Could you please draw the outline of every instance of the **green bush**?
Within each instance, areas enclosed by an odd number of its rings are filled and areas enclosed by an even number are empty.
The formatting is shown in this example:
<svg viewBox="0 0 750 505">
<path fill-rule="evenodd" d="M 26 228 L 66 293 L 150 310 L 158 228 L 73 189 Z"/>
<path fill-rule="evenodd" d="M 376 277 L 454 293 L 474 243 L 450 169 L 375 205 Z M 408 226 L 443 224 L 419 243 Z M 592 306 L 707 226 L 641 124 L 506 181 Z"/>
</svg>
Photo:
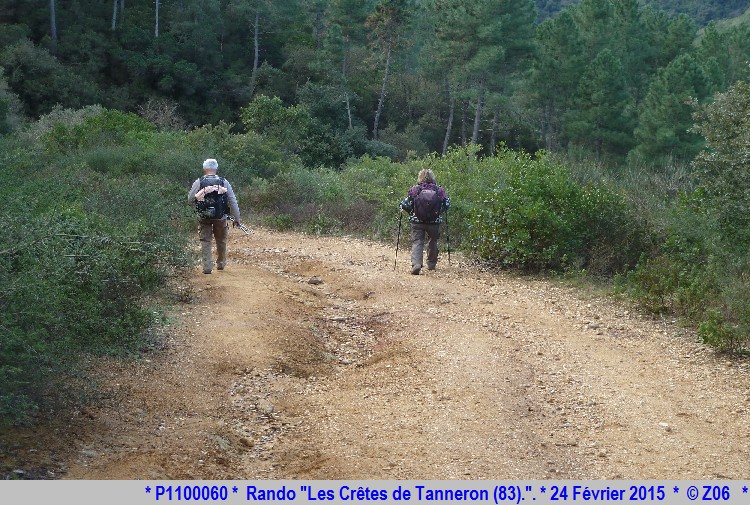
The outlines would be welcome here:
<svg viewBox="0 0 750 505">
<path fill-rule="evenodd" d="M 61 122 L 56 123 L 43 139 L 46 148 L 49 152 L 65 154 L 84 148 L 107 146 L 117 146 L 138 143 L 138 139 L 156 132 L 156 126 L 131 113 L 125 113 L 113 110 L 103 109 L 100 113 L 85 118 L 82 122 L 72 125 L 68 125 Z"/>
<path fill-rule="evenodd" d="M 438 183 L 446 188 L 453 202 L 444 226 L 446 241 L 449 235 L 453 247 L 463 247 L 496 264 L 530 270 L 576 268 L 606 275 L 622 271 L 635 264 L 646 243 L 646 234 L 621 193 L 602 183 L 578 184 L 564 167 L 546 158 L 533 159 L 527 155 L 503 150 L 495 157 L 477 158 L 478 146 L 450 150 L 447 156 L 432 155 L 402 163 L 367 156 L 347 164 L 341 171 L 311 170 L 300 167 L 285 170 L 273 178 L 256 185 L 250 195 L 251 206 L 259 212 L 285 216 L 284 225 L 317 232 L 352 231 L 381 239 L 395 239 L 400 214 L 398 205 L 415 182 L 419 170 L 430 167 L 435 173 Z"/>
<path fill-rule="evenodd" d="M 529 155 L 503 151 L 497 158 L 499 173 L 493 174 L 484 191 L 478 190 L 479 199 L 475 204 L 470 222 L 469 237 L 470 248 L 481 258 L 503 266 L 535 271 L 569 269 L 585 269 L 597 274 L 610 274 L 620 272 L 635 264 L 644 242 L 644 228 L 635 220 L 622 195 L 606 185 L 593 183 L 582 185 L 575 182 L 567 169 L 545 158 L 533 159 Z"/>
<path fill-rule="evenodd" d="M 746 345 L 750 327 L 750 256 L 745 252 L 738 251 L 732 242 L 722 238 L 720 215 L 705 206 L 705 193 L 700 188 L 692 194 L 681 198 L 672 210 L 661 250 L 649 257 L 644 256 L 636 267 L 621 283 L 624 289 L 651 311 L 678 315 L 695 324 L 703 341 L 719 350 L 736 351 Z"/>
<path fill-rule="evenodd" d="M 208 125 L 197 128 L 189 132 L 180 148 L 194 156 L 194 161 L 189 165 L 200 172 L 202 161 L 207 158 L 214 158 L 218 160 L 223 173 L 232 174 L 231 178 L 233 186 L 238 186 L 249 183 L 254 177 L 271 178 L 281 171 L 283 167 L 290 163 L 283 155 L 276 145 L 253 132 L 238 134 L 232 131 L 233 125 L 225 123 L 220 123 L 214 126 Z"/>
<path fill-rule="evenodd" d="M 88 354 L 137 353 L 150 345 L 147 329 L 156 322 L 158 314 L 145 302 L 146 298 L 159 294 L 173 277 L 192 264 L 193 258 L 187 245 L 190 209 L 184 203 L 184 190 L 154 175 L 118 178 L 93 171 L 75 157 L 59 158 L 57 165 L 45 164 L 45 157 L 32 149 L 21 149 L 17 139 L 3 140 L 0 159 L 6 171 L 0 189 L 10 197 L 0 214 L 5 227 L 0 243 L 0 319 L 4 328 L 0 344 L 0 421 L 27 422 L 37 408 L 60 399 L 71 376 L 79 373 L 81 359 Z M 84 150 L 79 158 L 92 158 L 91 153 Z M 118 164 L 110 172 L 127 172 Z"/>
</svg>

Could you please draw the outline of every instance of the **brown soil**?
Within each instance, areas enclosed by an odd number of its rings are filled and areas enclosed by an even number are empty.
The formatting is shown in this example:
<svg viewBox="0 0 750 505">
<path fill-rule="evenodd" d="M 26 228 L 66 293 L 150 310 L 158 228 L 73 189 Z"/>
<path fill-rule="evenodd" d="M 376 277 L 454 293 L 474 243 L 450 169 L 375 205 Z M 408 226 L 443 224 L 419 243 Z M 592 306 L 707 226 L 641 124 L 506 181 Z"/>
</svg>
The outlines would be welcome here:
<svg viewBox="0 0 750 505">
<path fill-rule="evenodd" d="M 108 396 L 90 407 L 58 414 L 54 421 L 0 437 L 4 474 L 32 478 L 106 479 L 678 479 L 747 478 L 750 455 L 750 364 L 714 354 L 672 321 L 655 321 L 611 300 L 589 296 L 555 283 L 475 270 L 454 254 L 450 266 L 444 257 L 437 271 L 409 276 L 408 252 L 401 251 L 395 272 L 393 247 L 351 238 L 324 238 L 257 229 L 250 237 L 235 232 L 230 240 L 230 263 L 225 271 L 194 275 L 189 290 L 191 301 L 178 308 L 176 323 L 169 328 L 166 348 L 136 362 L 108 362 L 101 373 Z"/>
</svg>

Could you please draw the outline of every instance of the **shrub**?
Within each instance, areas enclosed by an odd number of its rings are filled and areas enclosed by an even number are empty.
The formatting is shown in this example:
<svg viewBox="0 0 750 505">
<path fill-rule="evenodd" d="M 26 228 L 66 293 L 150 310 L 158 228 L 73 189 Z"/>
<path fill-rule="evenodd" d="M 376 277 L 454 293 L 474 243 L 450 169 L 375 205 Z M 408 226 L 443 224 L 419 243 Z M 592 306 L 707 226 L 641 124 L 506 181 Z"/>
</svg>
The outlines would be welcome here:
<svg viewBox="0 0 750 505">
<path fill-rule="evenodd" d="M 623 284 L 624 289 L 648 309 L 658 313 L 670 313 L 684 317 L 698 327 L 700 337 L 706 343 L 722 351 L 736 351 L 747 344 L 747 336 L 750 332 L 750 287 L 747 274 L 750 270 L 750 256 L 746 253 L 739 253 L 732 243 L 721 237 L 721 226 L 720 216 L 705 205 L 705 194 L 701 188 L 691 195 L 682 197 L 669 214 L 669 223 L 661 250 L 650 257 L 644 256 L 634 270 L 629 273 Z"/>
<path fill-rule="evenodd" d="M 627 206 L 624 197 L 606 185 L 593 183 L 582 185 L 576 183 L 567 169 L 545 158 L 533 159 L 527 155 L 504 151 L 498 155 L 501 173 L 488 182 L 487 189 L 481 192 L 470 221 L 469 237 L 470 247 L 482 258 L 503 266 L 533 270 L 588 269 L 598 274 L 610 274 L 625 270 L 630 265 L 634 265 L 641 251 L 644 233 Z"/>
<path fill-rule="evenodd" d="M 79 164 L 45 167 L 30 159 L 35 170 L 28 170 L 12 150 L 1 154 L 7 172 L 0 185 L 4 193 L 29 197 L 10 199 L 20 205 L 6 205 L 0 216 L 5 226 L 0 245 L 0 318 L 3 322 L 3 337 L 0 341 L 0 379 L 4 382 L 0 395 L 0 420 L 26 421 L 40 405 L 59 400 L 64 389 L 58 386 L 78 370 L 81 357 L 93 353 L 136 353 L 149 345 L 146 329 L 156 321 L 157 314 L 144 303 L 145 297 L 159 293 L 168 280 L 193 262 L 186 244 L 187 212 L 182 188 L 166 185 L 154 177 L 118 179 L 98 174 Z M 171 220 L 174 226 L 164 226 L 165 220 Z"/>
<path fill-rule="evenodd" d="M 156 129 L 154 125 L 134 114 L 104 109 L 100 113 L 87 117 L 80 123 L 68 125 L 61 122 L 55 123 L 51 130 L 44 136 L 43 140 L 47 150 L 52 153 L 68 154 L 82 148 L 122 145 L 135 142 L 145 134 L 155 133 Z"/>
<path fill-rule="evenodd" d="M 238 134 L 232 132 L 233 125 L 225 123 L 220 123 L 214 126 L 208 125 L 197 128 L 188 133 L 183 147 L 196 158 L 191 165 L 199 169 L 203 160 L 207 158 L 216 158 L 219 162 L 223 173 L 232 174 L 233 186 L 248 183 L 255 177 L 270 178 L 274 176 L 288 163 L 276 145 L 253 132 Z"/>
<path fill-rule="evenodd" d="M 717 94 L 713 102 L 699 109 L 695 116 L 697 123 L 693 130 L 705 136 L 707 149 L 700 153 L 693 162 L 706 196 L 705 204 L 716 211 L 721 227 L 721 233 L 739 246 L 746 249 L 750 242 L 750 185 L 747 175 L 750 164 L 750 83 L 740 82 L 730 88 L 728 92 Z"/>
</svg>

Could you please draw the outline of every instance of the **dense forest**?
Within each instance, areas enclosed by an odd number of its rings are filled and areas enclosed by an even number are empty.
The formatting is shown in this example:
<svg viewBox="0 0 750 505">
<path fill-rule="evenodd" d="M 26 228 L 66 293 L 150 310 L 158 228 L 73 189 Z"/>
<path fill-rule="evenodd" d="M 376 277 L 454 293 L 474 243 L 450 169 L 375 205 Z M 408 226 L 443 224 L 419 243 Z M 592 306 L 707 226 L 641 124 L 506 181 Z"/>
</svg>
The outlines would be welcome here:
<svg viewBox="0 0 750 505">
<path fill-rule="evenodd" d="M 240 124 L 245 106 L 255 118 L 246 125 L 259 133 L 276 135 L 287 145 L 297 136 L 309 140 L 292 148 L 311 165 L 339 166 L 352 156 L 386 154 L 404 160 L 408 153 L 445 152 L 450 145 L 481 144 L 490 155 L 498 143 L 529 150 L 585 149 L 598 155 L 693 158 L 700 147 L 699 137 L 687 132 L 692 108 L 684 102 L 689 97 L 701 102 L 749 73 L 750 30 L 743 24 L 721 32 L 710 25 L 696 44 L 699 23 L 684 14 L 675 17 L 632 0 L 582 0 L 537 25 L 538 10 L 532 0 L 435 0 L 415 1 L 288 0 L 284 2 L 216 0 L 74 2 L 18 2 L 0 1 L 0 66 L 6 131 L 19 104 L 23 117 L 36 118 L 55 107 L 79 107 L 92 104 L 135 113 L 177 128 L 224 122 Z M 294 131 L 285 131 L 271 118 L 275 114 L 295 115 Z"/>
<path fill-rule="evenodd" d="M 750 346 L 750 91 L 750 27 L 743 18 L 701 25 L 718 13 L 718 2 L 642 3 L 637 0 L 584 0 L 558 3 L 527 0 L 145 0 L 19 2 L 0 0 L 0 162 L 6 170 L 0 186 L 9 203 L 0 212 L 5 226 L 0 249 L 0 422 L 30 422 L 40 409 L 54 410 L 57 401 L 74 401 L 86 388 L 85 357 L 107 353 L 134 357 L 158 348 L 166 308 L 188 296 L 178 288 L 193 264 L 194 217 L 184 198 L 204 158 L 216 158 L 235 188 L 248 222 L 312 233 L 354 233 L 382 240 L 395 239 L 398 202 L 421 168 L 431 167 L 452 196 L 450 242 L 482 265 L 600 280 L 657 314 L 681 318 L 719 351 L 746 352 Z"/>
<path fill-rule="evenodd" d="M 735 17 L 743 13 L 748 7 L 747 3 L 742 0 L 644 0 L 642 3 L 655 9 L 663 11 L 672 16 L 677 16 L 681 14 L 686 14 L 700 24 L 704 25 L 710 22 Z M 537 0 L 537 6 L 540 13 L 540 17 L 545 18 L 552 16 L 578 0 Z"/>
</svg>

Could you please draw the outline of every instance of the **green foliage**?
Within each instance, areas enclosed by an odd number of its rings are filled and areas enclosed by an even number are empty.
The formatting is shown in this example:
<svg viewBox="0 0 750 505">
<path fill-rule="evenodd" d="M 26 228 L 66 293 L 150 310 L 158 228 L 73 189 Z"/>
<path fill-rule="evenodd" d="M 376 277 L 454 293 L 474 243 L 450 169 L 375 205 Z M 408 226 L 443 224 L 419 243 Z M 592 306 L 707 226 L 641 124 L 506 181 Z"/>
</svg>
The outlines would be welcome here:
<svg viewBox="0 0 750 505">
<path fill-rule="evenodd" d="M 290 167 L 269 180 L 256 182 L 248 197 L 251 205 L 265 223 L 281 229 L 298 229 L 319 234 L 323 233 L 334 234 L 344 231 L 366 233 L 370 228 L 375 210 L 375 206 L 366 202 L 358 193 L 350 191 L 346 178 L 339 172 L 328 170 L 313 171 L 302 167 Z"/>
<path fill-rule="evenodd" d="M 694 164 L 699 176 L 699 180 L 706 193 L 706 205 L 718 214 L 722 235 L 735 244 L 736 249 L 743 250 L 750 244 L 750 182 L 747 177 L 750 164 L 750 84 L 746 82 L 738 82 L 726 93 L 716 95 L 714 101 L 700 109 L 695 116 L 697 122 L 694 131 L 704 136 L 706 140 L 706 149 L 696 157 Z"/>
<path fill-rule="evenodd" d="M 9 90 L 7 82 L 4 76 L 2 67 L 0 67 L 0 135 L 6 134 L 18 129 L 23 121 L 22 105 L 19 97 L 14 93 Z"/>
<path fill-rule="evenodd" d="M 135 143 L 140 135 L 156 132 L 156 126 L 131 113 L 125 113 L 113 110 L 103 109 L 100 113 L 87 117 L 80 123 L 71 126 L 61 123 L 56 123 L 48 134 L 42 139 L 49 152 L 66 154 L 81 149 L 102 146 L 125 145 Z"/>
<path fill-rule="evenodd" d="M 500 169 L 500 177 L 492 177 L 493 185 L 487 188 L 471 219 L 470 245 L 482 258 L 504 266 L 533 270 L 587 269 L 597 274 L 610 274 L 625 270 L 629 265 L 633 265 L 641 251 L 643 231 L 630 212 L 622 195 L 601 184 L 578 185 L 564 167 L 551 163 L 547 158 L 533 159 L 528 156 L 505 152 L 498 156 L 496 169 Z"/>
<path fill-rule="evenodd" d="M 720 350 L 736 351 L 747 347 L 750 330 L 750 256 L 747 251 L 750 243 L 750 228 L 747 174 L 750 142 L 748 138 L 750 110 L 750 85 L 739 82 L 726 93 L 716 95 L 713 103 L 704 106 L 694 115 L 698 123 L 693 130 L 706 138 L 706 150 L 698 155 L 693 164 L 698 176 L 699 187 L 688 196 L 681 199 L 670 214 L 661 252 L 651 257 L 643 258 L 636 269 L 628 276 L 627 289 L 652 310 L 678 313 L 698 325 L 699 333 L 704 342 Z"/>
<path fill-rule="evenodd" d="M 722 238 L 718 221 L 715 215 L 704 206 L 705 194 L 701 189 L 688 197 L 683 197 L 673 209 L 661 250 L 650 257 L 644 256 L 636 267 L 624 280 L 624 288 L 646 308 L 657 313 L 677 314 L 696 324 L 704 342 L 720 350 L 735 351 L 747 344 L 747 336 L 750 329 L 750 300 L 747 273 L 750 269 L 750 257 L 745 253 L 740 255 Z"/>
<path fill-rule="evenodd" d="M 160 316 L 144 301 L 162 292 L 171 278 L 193 263 L 187 244 L 192 216 L 185 202 L 184 189 L 165 181 L 153 170 L 142 176 L 119 177 L 112 174 L 133 172 L 123 166 L 122 152 L 128 152 L 127 132 L 145 132 L 133 118 L 102 114 L 76 123 L 85 127 L 76 138 L 77 151 L 65 157 L 57 154 L 51 164 L 41 147 L 28 141 L 29 137 L 13 136 L 0 140 L 0 161 L 7 171 L 0 185 L 9 198 L 0 213 L 5 228 L 0 244 L 0 319 L 4 330 L 0 343 L 0 379 L 4 383 L 0 396 L 0 421 L 29 422 L 36 409 L 64 399 L 70 377 L 81 373 L 81 359 L 90 354 L 133 354 L 153 346 L 147 330 Z M 127 144 L 110 146 L 114 156 L 101 146 L 86 147 L 87 140 L 110 127 L 126 129 L 118 138 Z M 107 160 L 104 176 L 86 166 L 99 155 Z M 48 132 L 66 127 L 59 123 Z M 43 131 L 37 124 L 30 131 Z M 68 117 L 83 117 L 72 113 Z"/>
<path fill-rule="evenodd" d="M 707 28 L 697 47 L 693 47 L 696 24 L 686 16 L 673 18 L 636 0 L 536 1 L 536 7 L 546 15 L 564 6 L 565 10 L 535 29 L 535 1 L 479 0 L 372 1 L 330 0 L 190 0 L 160 3 L 159 34 L 155 32 L 153 4 L 128 2 L 112 27 L 112 5 L 57 1 L 58 40 L 51 41 L 48 4 L 2 0 L 8 5 L 0 24 L 0 63 L 15 103 L 0 96 L 0 109 L 11 107 L 3 127 L 7 131 L 18 128 L 17 116 L 41 117 L 57 106 L 77 109 L 95 102 L 108 109 L 140 113 L 163 129 L 182 129 L 211 124 L 243 124 L 241 109 L 261 95 L 279 97 L 284 111 L 266 109 L 293 122 L 248 126 L 288 157 L 299 157 L 307 167 L 338 167 L 362 155 L 396 155 L 402 161 L 413 153 L 442 152 L 446 131 L 449 143 L 465 145 L 469 138 L 486 146 L 499 143 L 533 149 L 542 144 L 550 151 L 584 146 L 602 156 L 624 154 L 634 146 L 633 129 L 655 74 L 679 56 L 690 53 L 719 91 L 746 75 L 750 46 L 747 25 Z M 650 4 L 674 11 L 698 9 L 694 0 L 661 0 Z M 589 65 L 607 50 L 621 65 L 593 72 Z M 390 146 L 369 141 L 367 125 L 374 125 L 375 117 Z M 657 115 L 641 122 L 663 130 L 671 128 L 668 118 Z M 377 61 L 389 54 L 391 62 L 386 80 Z M 171 113 L 154 110 L 153 103 L 172 103 Z M 255 173 L 273 175 L 279 168 L 262 167 Z M 453 111 L 451 131 L 447 132 L 449 111 Z M 585 81 L 592 76 L 595 90 Z"/>
<path fill-rule="evenodd" d="M 652 82 L 643 104 L 643 109 L 634 135 L 639 143 L 637 149 L 642 156 L 653 158 L 657 157 L 672 156 L 681 159 L 692 159 L 698 152 L 702 145 L 702 137 L 690 131 L 692 124 L 693 103 L 698 100 L 702 101 L 710 94 L 711 88 L 708 78 L 692 56 L 685 54 L 677 58 L 658 74 L 657 78 Z"/>
<path fill-rule="evenodd" d="M 62 104 L 67 107 L 79 107 L 98 100 L 99 91 L 92 82 L 63 64 L 45 49 L 38 47 L 25 39 L 3 49 L 0 53 L 0 66 L 13 70 L 6 75 L 9 89 L 20 98 L 23 104 L 25 114 L 32 117 L 37 117 L 51 110 L 55 104 Z"/>
<path fill-rule="evenodd" d="M 621 61 L 608 49 L 603 49 L 586 69 L 579 84 L 578 95 L 572 111 L 566 115 L 566 134 L 575 144 L 590 147 L 599 157 L 606 152 L 625 153 L 631 146 L 632 120 L 628 112 L 628 97 Z"/>
<path fill-rule="evenodd" d="M 647 243 L 647 233 L 621 193 L 601 183 L 578 184 L 565 168 L 544 157 L 538 159 L 504 150 L 495 157 L 477 159 L 478 145 L 464 149 L 453 149 L 444 157 L 431 155 L 398 164 L 388 159 L 366 157 L 350 163 L 339 172 L 296 168 L 284 171 L 268 181 L 256 184 L 250 196 L 252 207 L 277 225 L 321 233 L 356 232 L 379 238 L 393 238 L 398 220 L 398 204 L 415 181 L 420 168 L 430 167 L 453 201 L 449 220 L 452 245 L 475 252 L 480 258 L 497 265 L 532 270 L 585 269 L 597 275 L 610 275 L 634 265 Z"/>
<path fill-rule="evenodd" d="M 276 144 L 251 131 L 243 134 L 232 133 L 232 124 L 220 123 L 214 126 L 208 125 L 192 130 L 186 135 L 184 149 L 178 148 L 192 158 L 192 162 L 182 166 L 186 173 L 186 180 L 194 180 L 195 171 L 191 166 L 200 166 L 196 163 L 207 158 L 216 158 L 220 163 L 222 173 L 232 174 L 231 180 L 239 184 L 246 184 L 256 177 L 270 178 L 279 172 L 286 163 L 284 155 L 279 150 Z"/>
<path fill-rule="evenodd" d="M 297 157 L 307 167 L 326 166 L 336 168 L 342 165 L 347 159 L 367 153 L 376 154 L 389 147 L 381 143 L 364 141 L 364 130 L 360 127 L 343 129 L 340 124 L 340 120 L 327 124 L 311 114 L 307 106 L 303 104 L 286 107 L 278 97 L 270 98 L 259 94 L 241 113 L 242 120 L 249 133 L 259 135 L 269 143 L 279 149 L 288 157 Z M 321 117 L 325 117 L 325 109 L 331 114 L 330 95 L 325 99 L 330 101 L 327 107 L 324 101 L 313 100 L 308 95 L 306 99 L 317 109 Z M 303 96 L 320 91 L 327 93 L 334 90 L 313 89 L 309 87 Z"/>
<path fill-rule="evenodd" d="M 562 114 L 571 107 L 577 91 L 584 60 L 582 37 L 574 18 L 566 9 L 557 16 L 542 23 L 537 29 L 537 53 L 533 63 L 532 82 L 536 90 L 536 97 L 541 108 L 546 111 L 542 121 L 543 135 L 547 149 L 558 148 L 560 144 Z"/>
</svg>

